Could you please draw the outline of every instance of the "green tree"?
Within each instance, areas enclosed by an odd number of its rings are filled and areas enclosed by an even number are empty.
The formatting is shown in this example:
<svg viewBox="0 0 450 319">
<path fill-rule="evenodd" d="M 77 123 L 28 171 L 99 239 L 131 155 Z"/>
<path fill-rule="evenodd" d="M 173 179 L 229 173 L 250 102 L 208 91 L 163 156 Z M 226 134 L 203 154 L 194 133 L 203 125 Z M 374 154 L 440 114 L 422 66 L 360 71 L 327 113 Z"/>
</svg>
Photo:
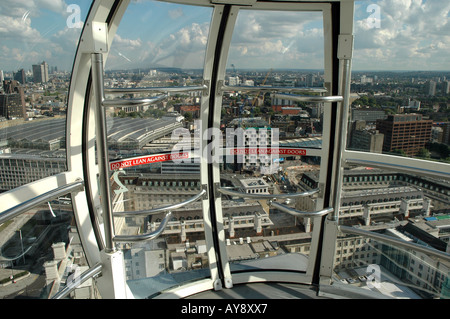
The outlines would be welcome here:
<svg viewBox="0 0 450 319">
<path fill-rule="evenodd" d="M 424 158 L 430 158 L 430 152 L 429 150 L 425 148 L 421 148 L 416 155 L 419 157 Z"/>
<path fill-rule="evenodd" d="M 393 154 L 403 156 L 407 156 L 406 152 L 402 149 L 394 149 L 392 152 Z"/>
<path fill-rule="evenodd" d="M 183 116 L 185 117 L 185 121 L 189 122 L 192 121 L 193 117 L 193 114 L 190 112 L 185 112 Z"/>
</svg>

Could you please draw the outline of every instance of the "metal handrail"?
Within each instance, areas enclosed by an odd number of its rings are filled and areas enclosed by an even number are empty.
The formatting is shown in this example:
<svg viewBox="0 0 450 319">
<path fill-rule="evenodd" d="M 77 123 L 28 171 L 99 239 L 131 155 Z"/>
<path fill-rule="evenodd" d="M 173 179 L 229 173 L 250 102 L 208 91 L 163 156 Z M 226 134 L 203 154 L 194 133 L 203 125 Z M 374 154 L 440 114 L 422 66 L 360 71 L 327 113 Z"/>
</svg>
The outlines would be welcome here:
<svg viewBox="0 0 450 319">
<path fill-rule="evenodd" d="M 154 104 L 159 102 L 167 98 L 167 95 L 161 95 L 156 97 L 148 98 L 124 99 L 120 99 L 104 100 L 102 102 L 102 106 L 108 107 L 113 106 L 126 106 L 141 105 L 145 105 Z"/>
<path fill-rule="evenodd" d="M 73 279 L 73 281 L 69 283 L 61 290 L 52 297 L 52 299 L 63 299 L 79 286 L 87 280 L 100 274 L 102 270 L 102 265 L 98 263 L 96 265 L 82 273 L 79 277 Z"/>
<path fill-rule="evenodd" d="M 441 165 L 444 163 L 439 163 L 433 162 L 427 167 L 421 167 L 388 162 L 386 160 L 387 157 L 391 157 L 394 155 L 384 154 L 376 154 L 363 152 L 353 151 L 346 151 L 346 156 L 350 156 L 356 154 L 358 155 L 362 153 L 365 155 L 369 154 L 370 159 L 348 158 L 345 159 L 345 163 L 364 166 L 369 166 L 384 169 L 390 169 L 392 170 L 410 173 L 417 173 L 421 175 L 429 176 L 435 178 L 450 179 L 450 171 L 436 169 L 436 165 Z M 397 160 L 401 159 L 402 162 L 414 160 L 418 159 L 404 158 L 395 155 Z M 384 158 L 384 161 L 379 160 Z"/>
<path fill-rule="evenodd" d="M 115 251 L 115 249 L 112 238 L 114 237 L 114 222 L 112 214 L 112 209 L 111 186 L 109 182 L 109 158 L 107 140 L 107 134 L 106 111 L 103 106 L 104 98 L 103 59 L 103 55 L 100 53 L 92 53 L 91 56 L 93 91 L 95 99 L 95 103 L 93 103 L 95 119 L 95 134 L 97 159 L 98 163 L 99 183 L 99 195 L 102 197 L 100 203 L 103 216 L 104 231 L 105 251 L 109 253 Z"/>
<path fill-rule="evenodd" d="M 155 231 L 148 233 L 140 235 L 116 235 L 113 239 L 114 242 L 136 242 L 150 240 L 154 239 L 160 236 L 165 229 L 172 216 L 172 212 L 170 211 L 169 211 L 161 222 L 159 226 Z"/>
<path fill-rule="evenodd" d="M 283 87 L 261 86 L 229 86 L 223 85 L 220 89 L 221 92 L 240 91 L 257 91 L 280 92 L 292 92 L 315 93 L 326 93 L 328 89 L 324 88 L 304 87 L 300 88 L 292 87 Z"/>
<path fill-rule="evenodd" d="M 150 209 L 150 210 L 133 211 L 113 212 L 114 216 L 145 216 L 152 215 L 166 211 L 174 210 L 196 201 L 200 198 L 204 196 L 206 194 L 206 190 L 204 188 L 201 192 L 192 197 L 185 201 L 175 204 L 167 206 Z"/>
<path fill-rule="evenodd" d="M 276 98 L 299 102 L 342 102 L 344 97 L 340 96 L 305 96 L 290 94 L 280 94 L 278 93 L 273 96 Z"/>
<path fill-rule="evenodd" d="M 143 216 L 153 215 L 161 212 L 168 211 L 164 218 L 161 222 L 159 226 L 155 231 L 147 233 L 140 235 L 118 235 L 114 236 L 113 241 L 116 242 L 136 242 L 150 240 L 154 239 L 160 236 L 165 229 L 172 216 L 172 210 L 179 208 L 196 201 L 207 193 L 204 188 L 201 192 L 192 197 L 185 201 L 175 204 L 167 206 L 156 208 L 149 210 L 137 211 L 115 212 L 114 213 L 115 216 Z"/>
<path fill-rule="evenodd" d="M 64 195 L 68 193 L 78 192 L 84 190 L 84 182 L 80 180 L 75 182 L 67 184 L 37 196 L 29 200 L 23 202 L 11 208 L 6 210 L 0 214 L 0 224 L 1 224 L 35 207 L 40 204 L 44 203 L 59 196 Z"/>
<path fill-rule="evenodd" d="M 319 192 L 320 191 L 319 189 L 315 189 L 313 190 L 300 193 L 294 193 L 272 194 L 254 194 L 244 193 L 237 191 L 232 190 L 228 188 L 220 187 L 216 188 L 220 193 L 233 196 L 237 196 L 241 198 L 256 199 L 264 199 L 269 200 L 289 198 L 294 198 L 299 197 L 310 196 Z"/>
<path fill-rule="evenodd" d="M 415 251 L 419 251 L 426 254 L 432 255 L 445 261 L 450 263 L 450 254 L 443 252 L 433 248 L 428 247 L 418 244 L 406 241 L 389 236 L 349 226 L 340 225 L 338 227 L 341 232 L 345 234 L 351 234 L 363 236 L 374 239 L 379 241 L 398 246 Z"/>
<path fill-rule="evenodd" d="M 327 208 L 317 211 L 309 212 L 299 211 L 295 209 L 276 202 L 271 202 L 270 205 L 282 211 L 290 214 L 291 215 L 299 217 L 318 217 L 326 215 L 334 211 L 334 209 L 332 208 Z"/>
<path fill-rule="evenodd" d="M 108 94 L 123 94 L 146 93 L 156 93 L 185 92 L 204 91 L 208 89 L 208 86 L 204 85 L 199 86 L 194 86 L 172 87 L 150 87 L 128 88 L 104 88 L 104 92 Z"/>
</svg>

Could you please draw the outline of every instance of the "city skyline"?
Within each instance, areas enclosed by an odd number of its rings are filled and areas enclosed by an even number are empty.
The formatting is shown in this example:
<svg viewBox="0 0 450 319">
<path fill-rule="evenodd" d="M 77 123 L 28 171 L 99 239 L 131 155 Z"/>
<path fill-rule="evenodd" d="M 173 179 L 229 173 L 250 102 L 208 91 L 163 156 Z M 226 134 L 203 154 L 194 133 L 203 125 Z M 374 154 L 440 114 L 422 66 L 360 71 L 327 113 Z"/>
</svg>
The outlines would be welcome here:
<svg viewBox="0 0 450 319">
<path fill-rule="evenodd" d="M 447 57 L 450 47 L 450 25 L 449 20 L 450 4 L 436 1 L 414 0 L 397 1 L 391 0 L 355 1 L 355 44 L 353 70 L 429 71 L 450 70 L 450 62 Z M 195 8 L 174 4 L 164 4 L 155 8 L 150 1 L 135 1 L 130 4 L 114 39 L 106 66 L 115 69 L 126 69 L 166 66 L 189 68 L 202 68 L 211 13 L 209 8 Z M 89 9 L 89 1 L 51 1 L 35 0 L 24 3 L 0 4 L 0 34 L 2 41 L 0 48 L 0 69 L 6 72 L 16 71 L 22 68 L 29 71 L 32 65 L 44 60 L 61 70 L 70 71 L 82 26 Z M 298 68 L 322 68 L 323 33 L 320 13 L 304 15 L 300 23 L 296 18 L 300 14 L 295 12 L 288 16 L 282 13 L 244 11 L 240 14 L 243 18 L 237 22 L 228 67 L 233 63 L 237 67 L 256 68 L 267 61 L 277 61 L 289 55 L 284 64 L 274 65 L 278 68 L 292 67 L 292 61 L 299 61 Z M 158 32 L 146 32 L 156 26 Z M 263 57 L 259 55 L 260 50 L 265 52 Z M 137 29 L 136 22 L 140 22 L 141 27 Z"/>
</svg>

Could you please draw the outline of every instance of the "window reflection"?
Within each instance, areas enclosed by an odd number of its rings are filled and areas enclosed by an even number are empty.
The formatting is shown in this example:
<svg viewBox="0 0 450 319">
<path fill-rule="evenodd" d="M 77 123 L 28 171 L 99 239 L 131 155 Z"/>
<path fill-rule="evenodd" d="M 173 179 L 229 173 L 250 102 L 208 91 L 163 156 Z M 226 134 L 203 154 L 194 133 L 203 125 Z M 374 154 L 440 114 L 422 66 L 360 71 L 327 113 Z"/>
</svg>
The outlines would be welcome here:
<svg viewBox="0 0 450 319">
<path fill-rule="evenodd" d="M 432 14 L 441 11 L 440 4 L 430 2 L 420 1 L 406 11 L 404 16 L 398 17 L 396 12 L 403 12 L 402 4 L 394 9 L 385 3 L 369 4 L 364 1 L 355 1 L 355 34 L 353 67 L 351 89 L 351 114 L 349 114 L 349 149 L 354 150 L 388 154 L 442 162 L 448 162 L 449 148 L 449 128 L 448 113 L 445 106 L 449 100 L 449 81 L 448 62 L 444 57 L 445 49 L 437 44 L 442 42 L 441 29 L 446 23 L 441 24 L 437 21 L 447 21 L 445 14 Z M 423 24 L 418 23 L 416 19 L 411 19 L 416 13 L 417 5 L 423 6 L 420 10 L 427 15 L 433 16 L 433 19 L 422 19 Z M 380 34 L 392 34 L 389 39 Z M 370 16 L 364 12 L 373 12 Z M 425 51 L 428 54 L 418 54 Z M 432 47 L 436 50 L 427 50 Z M 382 36 L 384 40 L 380 42 Z"/>
<path fill-rule="evenodd" d="M 396 220 L 408 220 L 417 216 L 426 217 L 447 213 L 450 190 L 447 182 L 442 179 L 418 175 L 414 173 L 402 172 L 368 167 L 352 166 L 344 170 L 342 194 L 339 222 L 354 225 L 368 225 Z"/>
<path fill-rule="evenodd" d="M 405 249 L 399 246 L 388 244 L 361 236 L 346 235 L 337 237 L 335 260 L 334 276 L 335 284 L 343 284 L 362 288 L 383 295 L 383 298 L 410 299 L 445 299 L 449 298 L 448 291 L 450 264 L 424 253 Z M 364 229 L 422 245 L 429 245 L 438 249 L 440 244 L 442 250 L 442 241 L 434 239 L 433 244 L 426 240 L 422 232 L 425 222 L 424 220 L 416 220 L 413 224 L 392 223 L 383 227 L 370 226 L 364 227 Z"/>
<path fill-rule="evenodd" d="M 223 96 L 222 111 L 222 123 L 227 123 L 233 120 L 253 118 L 267 122 L 266 126 L 279 129 L 281 139 L 305 138 L 320 137 L 323 129 L 323 119 L 324 103 L 295 102 L 265 89 L 276 88 L 324 88 L 324 68 L 322 12 L 285 12 L 241 10 L 238 17 L 230 46 L 225 84 L 232 87 L 243 86 L 242 90 L 227 91 Z M 320 93 L 308 93 L 314 95 Z"/>
<path fill-rule="evenodd" d="M 449 235 L 446 229 L 450 228 L 448 210 L 450 190 L 447 183 L 444 179 L 422 176 L 412 172 L 398 172 L 394 170 L 380 169 L 364 166 L 351 165 L 344 170 L 339 217 L 339 224 L 374 232 L 437 249 L 443 252 L 448 252 Z M 446 282 L 450 265 L 438 259 L 416 251 L 406 251 L 399 246 L 385 244 L 359 235 L 347 235 L 338 236 L 336 246 L 334 262 L 334 278 L 341 283 L 366 288 L 396 298 L 440 298 L 446 294 Z M 372 285 L 375 279 L 370 277 L 371 288 L 367 286 L 367 279 L 372 273 L 367 267 L 377 268 L 380 274 L 376 288 Z"/>
<path fill-rule="evenodd" d="M 277 94 L 275 88 L 288 90 L 297 88 L 298 92 L 287 90 L 287 94 L 308 95 L 323 94 L 307 91 L 312 88 L 324 90 L 324 69 L 322 12 L 291 12 L 240 10 L 230 46 L 225 83 L 230 88 L 223 94 L 221 127 L 227 147 L 242 151 L 233 156 L 226 156 L 221 167 L 221 186 L 254 195 L 298 193 L 318 188 L 318 183 L 308 183 L 309 174 L 320 176 L 320 156 L 305 156 L 310 149 L 320 151 L 322 143 L 324 103 L 296 102 Z M 232 271 L 255 269 L 270 269 L 306 271 L 310 252 L 315 219 L 296 217 L 271 207 L 268 200 L 245 199 L 225 194 L 222 198 L 222 208 L 228 256 Z M 314 196 L 275 200 L 298 210 L 312 212 L 320 206 Z"/>
<path fill-rule="evenodd" d="M 65 134 L 68 91 L 73 61 L 84 18 L 88 14 L 89 1 L 73 1 L 69 7 L 58 2 L 42 6 L 29 3 L 16 4 L 12 7 L 6 3 L 0 3 L 0 19 L 5 22 L 2 32 L 2 58 L 0 64 L 0 191 L 7 191 L 29 183 L 67 170 L 66 159 L 66 141 Z M 71 23 L 76 20 L 77 24 Z"/>
<path fill-rule="evenodd" d="M 192 150 L 199 147 L 197 138 L 202 133 L 198 124 L 202 95 L 200 90 L 182 90 L 203 84 L 203 69 L 212 8 L 195 7 L 166 3 L 149 1 L 129 4 L 112 44 L 105 68 L 105 88 L 171 88 L 170 92 L 157 93 L 107 94 L 107 98 L 139 98 L 167 94 L 166 98 L 157 103 L 144 106 L 121 106 L 107 108 L 107 127 L 114 212 L 129 211 L 143 211 L 172 205 L 188 200 L 201 192 L 199 159 Z M 204 218 L 201 202 L 197 201 L 172 211 L 172 217 L 161 236 L 151 241 L 130 243 L 117 243 L 124 253 L 127 283 L 136 298 L 143 298 L 175 285 L 197 278 L 209 277 L 209 263 L 206 250 Z M 164 219 L 166 212 L 146 216 L 115 217 L 115 231 L 117 235 L 136 235 L 155 231 Z M 184 155 L 179 158 L 172 157 L 178 146 Z M 135 21 L 143 21 L 142 29 L 136 30 Z M 142 291 L 142 283 L 148 283 L 149 287 Z"/>
</svg>

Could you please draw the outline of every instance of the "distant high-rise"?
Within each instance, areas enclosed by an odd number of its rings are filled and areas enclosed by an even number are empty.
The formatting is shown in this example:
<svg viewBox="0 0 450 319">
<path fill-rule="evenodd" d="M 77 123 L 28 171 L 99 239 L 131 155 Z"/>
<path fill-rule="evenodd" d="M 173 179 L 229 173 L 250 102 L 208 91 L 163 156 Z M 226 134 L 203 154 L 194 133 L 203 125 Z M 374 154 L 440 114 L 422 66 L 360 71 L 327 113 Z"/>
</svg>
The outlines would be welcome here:
<svg viewBox="0 0 450 319">
<path fill-rule="evenodd" d="M 4 75 L 3 70 L 0 70 L 0 85 L 2 85 L 4 80 Z"/>
<path fill-rule="evenodd" d="M 431 80 L 427 82 L 427 91 L 428 95 L 433 96 L 436 94 L 436 82 Z"/>
<path fill-rule="evenodd" d="M 306 86 L 309 87 L 313 87 L 315 83 L 315 75 L 313 74 L 308 74 L 306 77 Z"/>
<path fill-rule="evenodd" d="M 36 65 L 32 65 L 33 73 L 33 81 L 36 83 L 44 83 L 48 82 L 49 78 L 48 74 L 48 65 L 45 61 L 40 64 Z"/>
<path fill-rule="evenodd" d="M 14 73 L 14 79 L 23 85 L 26 83 L 26 75 L 24 69 L 21 69 L 17 71 L 19 72 Z"/>
<path fill-rule="evenodd" d="M 438 127 L 441 127 L 442 129 L 442 143 L 449 145 L 450 145 L 450 122 L 440 122 L 442 123 L 438 123 Z"/>
<path fill-rule="evenodd" d="M 24 93 L 23 89 L 18 81 L 13 80 L 11 81 L 4 81 L 3 86 L 5 94 L 0 94 L 0 116 L 8 119 L 19 118 L 26 118 L 25 101 Z"/>
<path fill-rule="evenodd" d="M 450 93 L 450 81 L 444 81 L 442 84 L 442 94 L 445 95 Z"/>
<path fill-rule="evenodd" d="M 424 120 L 420 114 L 397 114 L 393 115 L 389 115 L 387 119 L 383 120 L 377 120 L 376 124 L 376 128 L 380 133 L 384 134 L 383 152 L 392 152 L 398 150 L 402 150 L 408 155 L 416 155 L 420 149 L 425 147 L 425 145 L 431 138 L 432 120 Z"/>
<path fill-rule="evenodd" d="M 235 77 L 229 77 L 229 85 L 232 86 L 236 86 L 240 84 L 241 82 L 240 78 L 237 76 Z"/>
</svg>

